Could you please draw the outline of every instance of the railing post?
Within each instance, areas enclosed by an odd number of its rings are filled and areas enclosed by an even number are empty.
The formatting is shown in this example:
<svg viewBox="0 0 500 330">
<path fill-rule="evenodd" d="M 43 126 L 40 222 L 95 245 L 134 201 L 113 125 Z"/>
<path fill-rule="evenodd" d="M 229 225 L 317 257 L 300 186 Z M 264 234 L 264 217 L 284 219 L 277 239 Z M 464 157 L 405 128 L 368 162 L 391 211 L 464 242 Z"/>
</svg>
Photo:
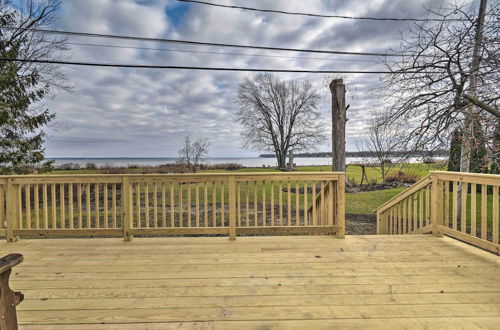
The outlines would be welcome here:
<svg viewBox="0 0 500 330">
<path fill-rule="evenodd" d="M 132 208 L 131 189 L 128 177 L 124 176 L 122 182 L 121 202 L 122 214 L 122 219 L 123 233 L 124 241 L 130 241 L 133 237 L 131 232 L 132 226 Z"/>
<path fill-rule="evenodd" d="M 336 210 L 337 213 L 336 216 L 338 228 L 337 234 L 337 238 L 345 238 L 345 173 L 338 174 L 336 185 L 337 190 L 336 193 L 336 201 L 337 205 Z"/>
<path fill-rule="evenodd" d="M 443 235 L 439 230 L 439 225 L 441 212 L 440 212 L 442 205 L 440 205 L 440 196 L 442 183 L 440 182 L 435 174 L 431 174 L 432 178 L 431 195 L 431 215 L 432 235 L 436 237 L 442 237 Z"/>
<path fill-rule="evenodd" d="M 236 215 L 235 198 L 236 192 L 235 175 L 230 175 L 229 178 L 228 191 L 229 189 L 229 239 L 231 240 L 235 240 L 236 238 Z M 221 206 L 224 207 L 224 205 Z"/>
<path fill-rule="evenodd" d="M 15 194 L 13 181 L 12 177 L 7 180 L 6 195 L 6 220 L 7 224 L 6 237 L 7 242 L 15 242 L 19 239 L 13 234 L 14 227 L 18 219 L 17 211 L 18 209 L 15 202 L 17 194 Z"/>
</svg>

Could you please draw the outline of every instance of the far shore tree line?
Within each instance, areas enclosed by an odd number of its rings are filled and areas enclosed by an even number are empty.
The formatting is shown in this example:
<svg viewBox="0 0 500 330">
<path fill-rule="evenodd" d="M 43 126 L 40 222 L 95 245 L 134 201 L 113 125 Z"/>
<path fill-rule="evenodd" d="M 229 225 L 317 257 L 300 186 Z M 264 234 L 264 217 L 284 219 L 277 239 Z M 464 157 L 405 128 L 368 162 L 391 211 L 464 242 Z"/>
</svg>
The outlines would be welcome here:
<svg viewBox="0 0 500 330">
<path fill-rule="evenodd" d="M 365 153 L 363 165 L 376 167 L 384 181 L 391 171 L 407 161 L 416 152 L 423 150 L 431 151 L 445 148 L 450 150 L 448 170 L 500 174 L 500 113 L 497 106 L 500 93 L 498 60 L 499 4 L 481 0 L 479 11 L 464 5 L 428 9 L 428 14 L 438 19 L 416 22 L 400 36 L 400 47 L 391 51 L 384 64 L 390 73 L 383 77 L 381 87 L 374 92 L 384 100 L 385 109 L 373 109 L 372 117 L 367 124 L 368 134 L 357 141 L 357 150 Z M 243 79 L 237 90 L 235 115 L 242 128 L 243 147 L 253 150 L 273 153 L 279 170 L 287 170 L 287 157 L 291 154 L 316 150 L 327 137 L 328 127 L 318 108 L 322 101 L 320 89 L 308 80 L 291 80 L 268 73 L 260 73 Z M 44 127 L 54 124 L 55 115 L 43 106 L 43 101 L 58 89 L 70 89 L 68 79 L 58 65 L 0 61 L 0 171 L 4 174 L 29 172 L 29 166 L 38 165 L 38 171 L 51 168 L 51 163 L 44 160 Z M 18 28 L 0 28 L 0 56 L 4 58 L 39 59 L 64 59 L 67 48 L 66 40 L 53 35 L 26 30 L 27 27 L 42 29 L 53 24 L 61 4 L 59 0 L 5 0 L 0 3 L 0 25 Z M 196 172 L 202 160 L 208 154 L 209 140 L 186 136 L 179 150 L 179 162 L 186 165 L 190 172 Z"/>
</svg>

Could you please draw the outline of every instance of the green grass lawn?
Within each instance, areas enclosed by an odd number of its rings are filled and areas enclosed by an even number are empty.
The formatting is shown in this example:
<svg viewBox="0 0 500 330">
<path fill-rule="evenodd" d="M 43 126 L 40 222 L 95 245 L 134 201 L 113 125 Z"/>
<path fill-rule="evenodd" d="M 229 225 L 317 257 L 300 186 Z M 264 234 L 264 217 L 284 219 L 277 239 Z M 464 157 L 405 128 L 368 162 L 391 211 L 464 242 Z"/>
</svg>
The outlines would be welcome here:
<svg viewBox="0 0 500 330">
<path fill-rule="evenodd" d="M 394 188 L 388 189 L 375 191 L 354 193 L 346 193 L 346 213 L 355 214 L 374 214 L 374 210 L 378 207 L 398 194 L 406 188 Z"/>
</svg>

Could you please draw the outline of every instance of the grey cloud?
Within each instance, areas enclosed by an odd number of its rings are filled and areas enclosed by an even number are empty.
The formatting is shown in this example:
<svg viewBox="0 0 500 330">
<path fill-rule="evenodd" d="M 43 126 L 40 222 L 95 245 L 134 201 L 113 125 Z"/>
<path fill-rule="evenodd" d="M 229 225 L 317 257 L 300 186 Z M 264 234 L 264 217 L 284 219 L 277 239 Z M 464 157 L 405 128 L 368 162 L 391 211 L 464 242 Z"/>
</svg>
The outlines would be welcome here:
<svg viewBox="0 0 500 330">
<path fill-rule="evenodd" d="M 48 131 L 47 152 L 48 156 L 175 156 L 180 142 L 185 134 L 208 137 L 211 141 L 211 155 L 216 156 L 259 154 L 241 149 L 240 136 L 241 127 L 235 121 L 235 92 L 242 79 L 252 74 L 240 72 L 177 71 L 79 67 L 67 69 L 75 88 L 73 93 L 60 92 L 49 105 L 57 114 L 59 120 L 68 124 L 68 130 Z M 174 1 L 140 1 L 95 0 L 91 1 L 64 1 L 59 28 L 70 30 L 245 44 L 271 45 L 284 47 L 338 49 L 365 51 L 383 50 L 394 42 L 395 33 L 403 24 L 344 21 L 255 13 L 192 5 L 178 26 L 172 26 L 164 12 L 173 9 Z M 383 68 L 376 63 L 295 59 L 186 53 L 97 47 L 72 46 L 73 58 L 87 61 L 235 67 L 359 70 Z M 381 16 L 413 16 L 422 14 L 422 6 L 430 1 L 385 0 L 369 6 L 363 1 L 267 1 L 257 4 L 263 8 L 278 8 L 298 11 Z M 378 83 L 379 76 L 361 75 L 345 75 L 350 105 L 348 128 L 348 149 L 354 149 L 351 139 L 365 133 L 364 128 L 371 112 L 384 105 L 368 91 Z M 136 42 L 103 39 L 71 38 L 75 42 L 86 42 L 143 47 L 280 55 L 276 52 Z M 322 88 L 324 99 L 321 109 L 325 123 L 329 121 L 329 93 L 326 87 L 329 77 L 325 75 L 283 74 L 286 79 L 309 79 Z M 330 55 L 282 53 L 286 56 L 294 56 L 350 59 L 354 58 Z M 320 149 L 326 150 L 330 144 L 326 142 Z"/>
</svg>

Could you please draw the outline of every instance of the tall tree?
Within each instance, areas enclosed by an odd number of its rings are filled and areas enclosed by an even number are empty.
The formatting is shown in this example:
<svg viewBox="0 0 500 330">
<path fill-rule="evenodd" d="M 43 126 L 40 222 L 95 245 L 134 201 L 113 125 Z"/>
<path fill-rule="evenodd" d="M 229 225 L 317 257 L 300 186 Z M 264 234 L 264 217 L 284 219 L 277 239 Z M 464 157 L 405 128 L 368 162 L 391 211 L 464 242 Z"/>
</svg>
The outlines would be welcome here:
<svg viewBox="0 0 500 330">
<path fill-rule="evenodd" d="M 262 73 L 250 78 L 246 78 L 239 86 L 237 101 L 239 105 L 238 120 L 243 126 L 244 147 L 256 150 L 274 152 L 279 169 L 286 169 L 286 157 L 289 151 L 297 151 L 313 149 L 325 138 L 324 134 L 325 128 L 319 117 L 319 113 L 316 108 L 321 96 L 309 81 L 287 81 L 268 73 Z"/>
<path fill-rule="evenodd" d="M 491 153 L 491 166 L 490 173 L 495 174 L 500 174 L 500 119 L 496 124 L 493 136 L 490 153 Z"/>
<path fill-rule="evenodd" d="M 39 76 L 35 69 L 29 75 L 19 75 L 19 66 L 13 62 L 0 62 L 0 170 L 1 174 L 20 173 L 27 173 L 28 165 L 40 163 L 44 159 L 43 152 L 44 133 L 38 129 L 54 118 L 47 110 L 35 113 L 30 112 L 30 105 L 41 100 L 49 91 L 46 85 L 39 87 Z M 17 51 L 14 47 L 6 53 L 0 52 L 1 56 L 15 55 Z"/>
<path fill-rule="evenodd" d="M 392 57 L 387 59 L 386 66 L 392 73 L 385 76 L 382 91 L 392 106 L 387 117 L 391 124 L 397 122 L 409 124 L 407 139 L 408 148 L 419 149 L 426 149 L 430 146 L 437 147 L 443 144 L 448 144 L 448 138 L 455 127 L 464 127 L 464 121 L 469 115 L 468 99 L 471 82 L 475 87 L 474 98 L 486 105 L 496 108 L 496 104 L 500 98 L 498 79 L 498 54 L 500 44 L 498 40 L 500 11 L 498 3 L 487 8 L 481 38 L 477 43 L 475 26 L 477 14 L 466 5 L 429 10 L 429 15 L 440 20 L 439 22 L 431 21 L 419 22 L 412 25 L 407 33 L 401 35 L 400 49 L 394 50 L 394 54 L 399 56 L 397 60 Z M 485 124 L 494 122 L 498 114 L 481 107 L 474 110 Z M 480 61 L 474 61 L 473 49 L 478 51 Z"/>
<path fill-rule="evenodd" d="M 471 146 L 471 152 L 470 159 L 469 172 L 476 173 L 486 173 L 488 170 L 488 166 L 487 151 L 486 144 L 487 142 L 481 122 L 477 119 L 473 119 L 471 127 L 472 127 L 472 138 L 470 142 Z"/>
<path fill-rule="evenodd" d="M 460 129 L 456 128 L 453 132 L 451 138 L 450 149 L 448 163 L 448 171 L 453 171 L 457 172 L 460 171 L 461 146 L 462 137 L 462 133 Z"/>
<path fill-rule="evenodd" d="M 35 64 L 26 62 L 0 61 L 0 165 L 2 173 L 26 173 L 31 165 L 40 165 L 44 158 L 44 151 L 43 144 L 45 135 L 42 128 L 54 119 L 54 115 L 44 108 L 41 102 L 56 87 L 68 88 L 66 77 L 57 66 L 46 64 Z M 4 59 L 56 59 L 61 57 L 61 51 L 65 50 L 65 40 L 31 31 L 28 29 L 46 27 L 54 22 L 56 12 L 60 4 L 58 0 L 21 0 L 17 1 L 1 0 L 0 5 L 0 57 Z M 49 165 L 50 161 L 43 164 Z"/>
</svg>

